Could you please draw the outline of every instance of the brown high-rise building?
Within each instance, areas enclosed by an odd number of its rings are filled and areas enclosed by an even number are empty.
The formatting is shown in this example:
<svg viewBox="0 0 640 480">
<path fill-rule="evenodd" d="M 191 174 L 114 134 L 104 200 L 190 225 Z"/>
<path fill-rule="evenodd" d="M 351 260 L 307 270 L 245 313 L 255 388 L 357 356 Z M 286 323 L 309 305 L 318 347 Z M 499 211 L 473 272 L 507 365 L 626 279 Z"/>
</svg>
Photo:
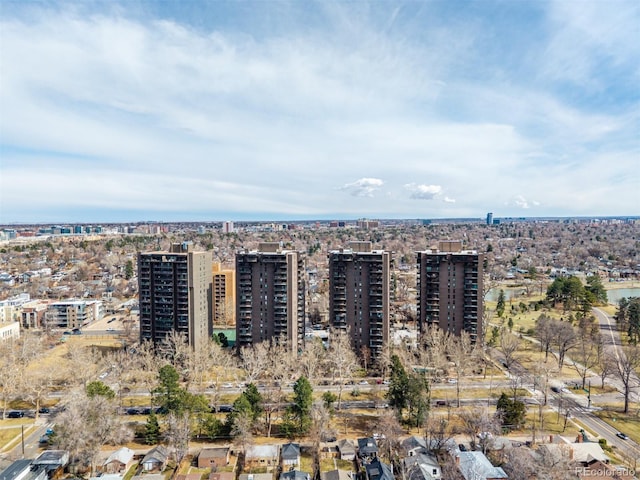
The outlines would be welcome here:
<svg viewBox="0 0 640 480">
<path fill-rule="evenodd" d="M 305 300 L 304 265 L 302 253 L 297 251 L 280 249 L 280 243 L 260 243 L 256 251 L 243 251 L 236 254 L 236 342 L 238 347 L 247 346 L 264 341 L 276 341 L 281 338 L 285 339 L 292 350 L 297 351 L 303 347 L 304 337 Z"/>
<path fill-rule="evenodd" d="M 174 331 L 185 336 L 190 346 L 195 350 L 205 346 L 211 335 L 212 256 L 210 252 L 196 252 L 192 250 L 192 244 L 186 243 L 172 244 L 170 252 L 161 252 L 139 253 L 138 258 L 138 270 L 140 317 L 140 341 L 148 340 L 159 346 Z"/>
<path fill-rule="evenodd" d="M 418 274 L 417 281 L 418 325 L 421 332 L 433 324 L 437 325 L 442 329 L 456 335 L 464 331 L 469 334 L 473 342 L 483 341 L 482 321 L 483 303 L 483 256 L 475 251 L 462 251 L 462 243 L 457 241 L 440 242 L 438 249 L 417 252 L 417 264 Z"/>
<path fill-rule="evenodd" d="M 220 262 L 214 262 L 212 267 L 213 283 L 213 295 L 212 299 L 213 319 L 213 325 L 235 325 L 235 271 L 232 269 L 222 269 Z"/>
<path fill-rule="evenodd" d="M 351 242 L 346 249 L 329 251 L 329 317 L 332 328 L 349 330 L 352 341 L 352 346 L 358 355 L 362 355 L 365 348 L 369 350 L 372 359 L 379 357 L 389 340 L 389 283 L 390 253 L 382 250 L 372 250 L 371 242 Z"/>
</svg>

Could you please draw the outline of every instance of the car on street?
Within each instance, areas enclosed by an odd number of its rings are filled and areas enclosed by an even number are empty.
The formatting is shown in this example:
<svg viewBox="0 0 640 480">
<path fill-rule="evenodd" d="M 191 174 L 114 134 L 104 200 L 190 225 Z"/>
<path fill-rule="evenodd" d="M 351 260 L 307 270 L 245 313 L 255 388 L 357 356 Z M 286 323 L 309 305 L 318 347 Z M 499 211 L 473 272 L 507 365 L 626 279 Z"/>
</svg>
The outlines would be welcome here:
<svg viewBox="0 0 640 480">
<path fill-rule="evenodd" d="M 366 380 L 362 380 L 357 384 L 362 385 L 367 385 L 370 383 Z"/>
<path fill-rule="evenodd" d="M 621 432 L 617 432 L 616 435 L 618 437 L 624 440 L 628 440 L 629 438 L 626 434 Z"/>
<path fill-rule="evenodd" d="M 43 414 L 48 414 L 50 413 L 50 409 L 47 407 L 43 407 L 39 409 L 38 413 Z"/>
<path fill-rule="evenodd" d="M 23 411 L 15 410 L 13 411 L 9 411 L 7 414 L 7 418 L 22 418 L 24 417 L 24 413 Z"/>
</svg>

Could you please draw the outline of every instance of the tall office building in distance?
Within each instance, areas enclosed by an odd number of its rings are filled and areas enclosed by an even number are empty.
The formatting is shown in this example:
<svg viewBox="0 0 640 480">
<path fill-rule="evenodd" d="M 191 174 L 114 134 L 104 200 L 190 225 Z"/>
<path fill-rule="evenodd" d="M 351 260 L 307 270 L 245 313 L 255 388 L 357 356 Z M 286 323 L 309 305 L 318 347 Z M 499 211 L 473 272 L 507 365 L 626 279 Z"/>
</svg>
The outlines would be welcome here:
<svg viewBox="0 0 640 480">
<path fill-rule="evenodd" d="M 223 325 L 235 325 L 235 271 L 232 269 L 222 269 L 220 262 L 214 262 L 212 267 L 213 283 L 213 299 L 212 304 L 213 312 L 212 317 L 214 326 Z"/>
<path fill-rule="evenodd" d="M 417 284 L 418 322 L 420 331 L 424 332 L 429 325 L 437 325 L 442 329 L 456 335 L 464 331 L 469 334 L 473 342 L 483 341 L 482 321 L 483 303 L 483 270 L 482 255 L 474 251 L 462 251 L 462 242 L 456 241 L 440 242 L 438 250 L 429 250 L 417 252 L 417 267 L 418 271 Z"/>
<path fill-rule="evenodd" d="M 303 347 L 304 337 L 305 303 L 304 260 L 301 252 L 281 249 L 279 243 L 264 242 L 259 244 L 258 249 L 254 251 L 241 251 L 236 254 L 236 342 L 238 347 L 248 346 L 265 341 L 276 341 L 283 337 L 294 352 Z"/>
<path fill-rule="evenodd" d="M 369 351 L 373 360 L 379 357 L 389 340 L 389 285 L 390 253 L 382 250 L 372 250 L 371 242 L 349 242 L 348 248 L 329 251 L 329 317 L 332 328 L 348 330 L 352 339 L 352 346 L 358 355 L 363 355 L 365 347 Z"/>
<path fill-rule="evenodd" d="M 492 225 L 493 223 L 493 214 L 492 212 L 488 212 L 486 218 L 486 224 L 488 225 Z"/>
<path fill-rule="evenodd" d="M 172 244 L 170 252 L 161 252 L 139 253 L 138 258 L 138 270 L 140 317 L 140 341 L 148 340 L 159 346 L 172 331 L 185 336 L 193 350 L 205 346 L 211 335 L 212 256 L 210 252 L 194 252 L 190 243 Z"/>
</svg>

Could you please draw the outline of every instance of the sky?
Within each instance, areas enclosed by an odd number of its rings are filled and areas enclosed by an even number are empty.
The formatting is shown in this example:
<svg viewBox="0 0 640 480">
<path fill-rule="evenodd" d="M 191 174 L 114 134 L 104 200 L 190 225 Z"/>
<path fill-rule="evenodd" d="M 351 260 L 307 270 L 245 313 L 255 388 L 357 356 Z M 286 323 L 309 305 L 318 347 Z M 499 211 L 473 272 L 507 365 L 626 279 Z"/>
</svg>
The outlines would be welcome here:
<svg viewBox="0 0 640 480">
<path fill-rule="evenodd" d="M 263 220 L 298 219 L 412 218 L 503 217 L 640 215 L 640 3 L 636 0 L 489 1 L 221 1 L 20 1 L 0 0 L 0 223 Z"/>
</svg>

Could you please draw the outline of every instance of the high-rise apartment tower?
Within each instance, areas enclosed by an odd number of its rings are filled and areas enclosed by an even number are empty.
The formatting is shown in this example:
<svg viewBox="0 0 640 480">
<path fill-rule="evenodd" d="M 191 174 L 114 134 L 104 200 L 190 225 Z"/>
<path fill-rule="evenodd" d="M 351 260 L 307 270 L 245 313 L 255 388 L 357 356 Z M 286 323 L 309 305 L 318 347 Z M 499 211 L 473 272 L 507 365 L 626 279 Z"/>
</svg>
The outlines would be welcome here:
<svg viewBox="0 0 640 480">
<path fill-rule="evenodd" d="M 213 325 L 235 325 L 235 271 L 232 269 L 222 269 L 220 262 L 214 262 L 212 274 L 213 276 L 213 301 L 212 305 L 213 311 Z"/>
<path fill-rule="evenodd" d="M 256 251 L 244 251 L 236 253 L 236 342 L 238 347 L 247 346 L 264 341 L 277 341 L 283 337 L 292 350 L 296 351 L 303 347 L 304 337 L 305 302 L 304 261 L 301 252 L 281 248 L 279 243 L 266 242 L 259 245 Z"/>
<path fill-rule="evenodd" d="M 172 244 L 170 252 L 161 252 L 139 253 L 138 258 L 138 270 L 140 317 L 140 341 L 149 340 L 159 346 L 172 331 L 184 335 L 193 349 L 198 349 L 206 344 L 211 335 L 212 256 L 210 252 L 196 252 L 192 250 L 192 244 L 186 243 Z"/>
<path fill-rule="evenodd" d="M 458 241 L 445 241 L 439 243 L 438 249 L 417 252 L 417 266 L 418 272 L 417 281 L 418 325 L 421 332 L 425 331 L 428 326 L 434 324 L 445 330 L 458 336 L 463 330 L 469 334 L 473 342 L 482 342 L 483 282 L 483 256 L 475 251 L 462 250 L 462 243 Z"/>
<path fill-rule="evenodd" d="M 363 355 L 365 347 L 370 352 L 372 360 L 378 358 L 389 341 L 389 283 L 390 253 L 382 250 L 372 250 L 371 242 L 350 242 L 347 248 L 329 251 L 329 317 L 332 328 L 349 330 L 352 341 L 352 346 L 358 355 Z"/>
</svg>

